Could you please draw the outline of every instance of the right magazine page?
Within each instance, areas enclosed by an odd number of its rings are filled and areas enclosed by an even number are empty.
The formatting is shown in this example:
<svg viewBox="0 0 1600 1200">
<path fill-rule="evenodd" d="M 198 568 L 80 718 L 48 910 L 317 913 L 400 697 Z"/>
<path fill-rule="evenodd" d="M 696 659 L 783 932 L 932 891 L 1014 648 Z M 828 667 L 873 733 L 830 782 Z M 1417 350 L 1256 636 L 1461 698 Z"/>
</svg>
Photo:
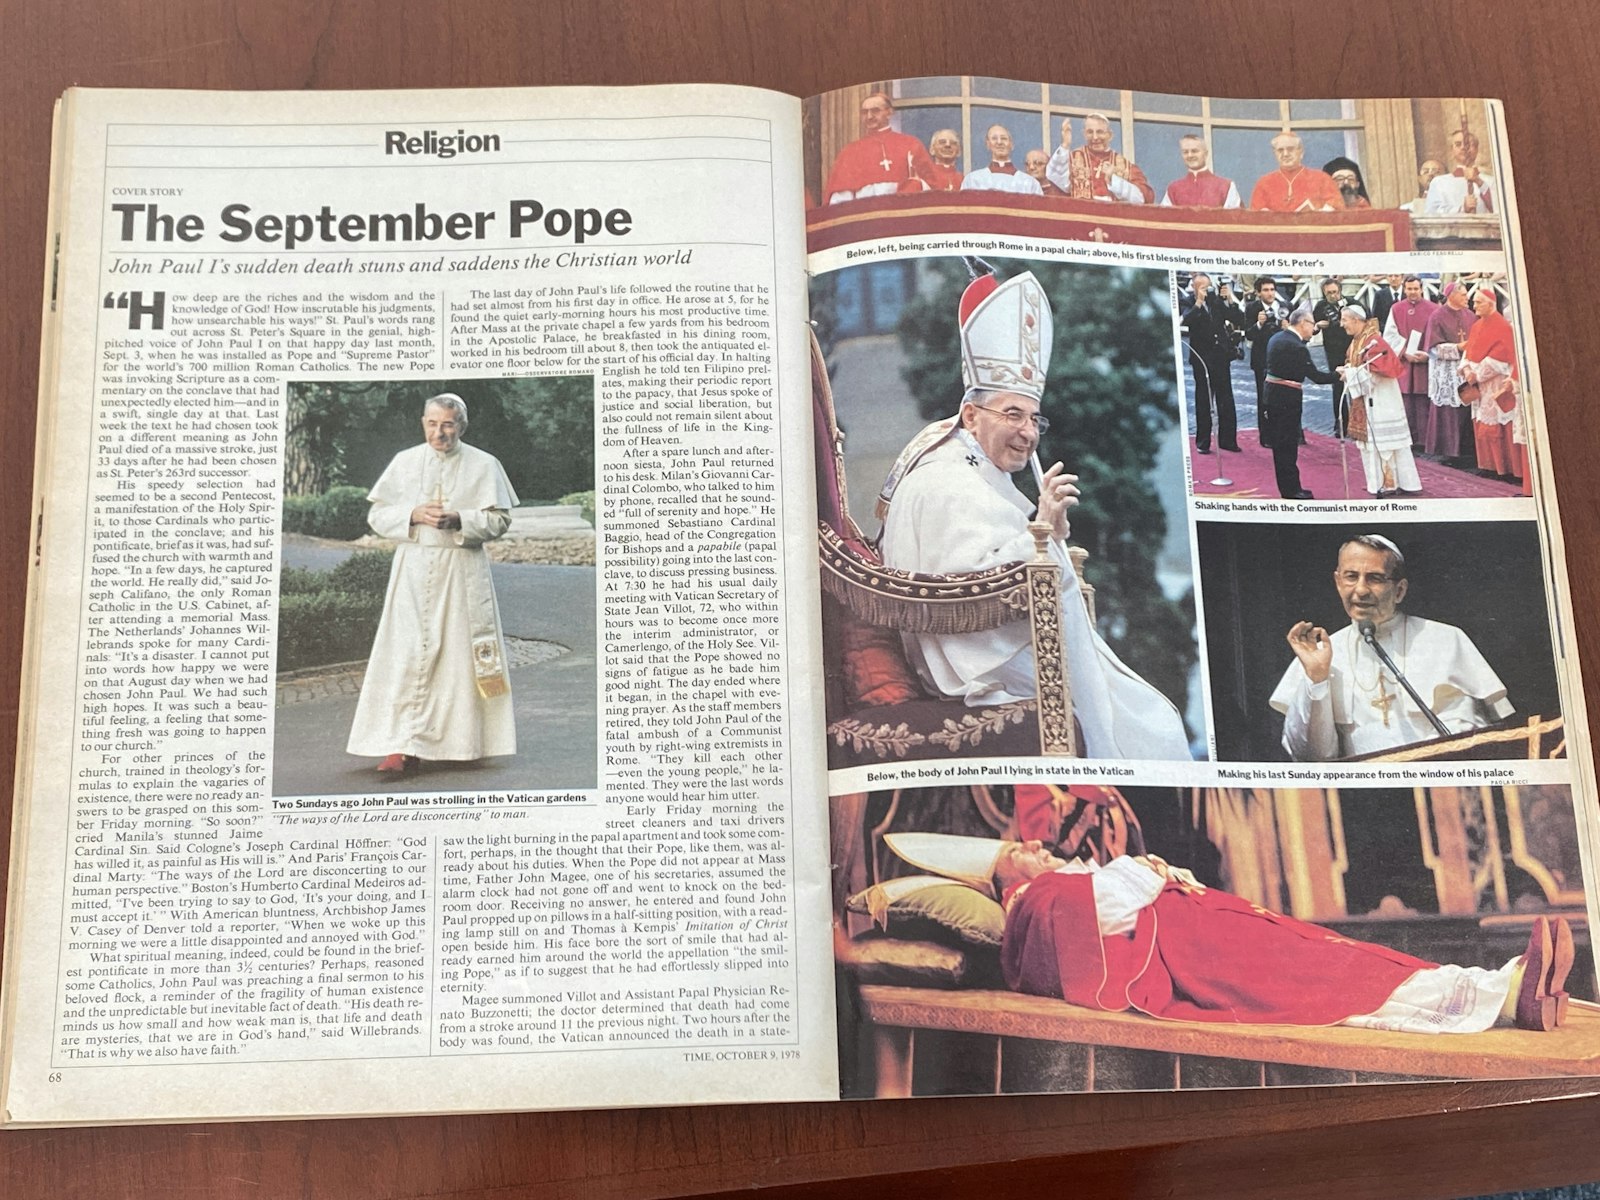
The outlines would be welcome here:
<svg viewBox="0 0 1600 1200">
<path fill-rule="evenodd" d="M 1600 1011 L 1589 939 L 1596 798 L 1584 712 L 1500 104 L 1478 99 L 1241 100 L 955 76 L 882 81 L 813 98 L 804 105 L 820 568 L 842 1094 L 847 1096 L 1239 1086 L 1590 1074 L 1600 1071 Z"/>
</svg>

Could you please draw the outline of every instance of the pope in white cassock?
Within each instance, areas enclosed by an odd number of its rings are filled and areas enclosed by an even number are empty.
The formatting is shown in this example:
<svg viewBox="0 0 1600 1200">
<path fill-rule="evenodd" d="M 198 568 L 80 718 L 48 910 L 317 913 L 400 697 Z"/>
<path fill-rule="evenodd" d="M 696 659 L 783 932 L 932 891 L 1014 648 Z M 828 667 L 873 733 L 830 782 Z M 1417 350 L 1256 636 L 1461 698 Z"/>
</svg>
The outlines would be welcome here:
<svg viewBox="0 0 1600 1200">
<path fill-rule="evenodd" d="M 1359 632 L 1363 622 L 1373 624 L 1376 639 L 1452 734 L 1486 726 L 1512 714 L 1506 688 L 1466 634 L 1456 627 L 1398 612 L 1407 590 L 1404 555 L 1391 540 L 1369 533 L 1341 545 L 1333 581 L 1351 624 L 1331 635 L 1308 621 L 1297 622 L 1286 635 L 1295 656 L 1269 701 L 1284 717 L 1283 746 L 1296 761 L 1327 761 L 1400 747 L 1441 736 Z"/>
<path fill-rule="evenodd" d="M 1039 414 L 1053 338 L 1053 319 L 1047 297 L 1033 274 L 1025 273 L 1000 284 L 990 275 L 975 280 L 960 301 L 959 325 L 965 393 L 958 414 L 928 426 L 901 453 L 880 495 L 879 512 L 885 523 L 880 547 L 886 566 L 916 572 L 942 574 L 975 572 L 1032 558 L 1035 546 L 1027 526 L 1035 507 L 1012 482 L 1012 474 L 1028 466 L 1048 421 Z M 1078 501 L 1077 479 L 1058 462 L 1043 473 L 1037 519 L 1052 525 L 1057 539 L 1051 550 L 1062 567 L 1062 632 L 1075 718 L 1082 732 L 1082 754 L 1090 758 L 1190 760 L 1183 720 L 1171 702 L 1118 659 L 1091 625 L 1077 579 L 1061 545 L 1069 531 L 1067 513 Z M 904 634 L 908 657 L 928 688 L 972 706 L 997 705 L 1038 696 L 1030 624 L 1025 620 L 970 634 Z"/>
<path fill-rule="evenodd" d="M 369 493 L 371 529 L 397 545 L 382 613 L 346 750 L 353 755 L 382 757 L 379 774 L 400 776 L 421 760 L 467 761 L 516 753 L 515 729 L 504 644 L 488 558 L 482 546 L 506 533 L 517 498 L 498 459 L 460 440 L 469 420 L 462 398 L 446 392 L 426 400 L 423 416 L 424 443 L 397 454 Z"/>
</svg>

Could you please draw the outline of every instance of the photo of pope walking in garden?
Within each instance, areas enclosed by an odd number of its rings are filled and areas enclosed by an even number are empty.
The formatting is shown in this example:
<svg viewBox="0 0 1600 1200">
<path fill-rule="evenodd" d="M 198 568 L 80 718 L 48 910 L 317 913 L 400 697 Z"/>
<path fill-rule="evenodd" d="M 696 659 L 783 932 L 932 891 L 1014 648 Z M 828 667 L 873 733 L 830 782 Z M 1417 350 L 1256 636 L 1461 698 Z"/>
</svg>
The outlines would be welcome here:
<svg viewBox="0 0 1600 1200">
<path fill-rule="evenodd" d="M 372 791 L 541 790 L 594 787 L 597 771 L 592 378 L 571 376 L 485 380 L 319 381 L 290 384 L 285 454 L 274 779 L 274 795 L 347 794 Z"/>
</svg>

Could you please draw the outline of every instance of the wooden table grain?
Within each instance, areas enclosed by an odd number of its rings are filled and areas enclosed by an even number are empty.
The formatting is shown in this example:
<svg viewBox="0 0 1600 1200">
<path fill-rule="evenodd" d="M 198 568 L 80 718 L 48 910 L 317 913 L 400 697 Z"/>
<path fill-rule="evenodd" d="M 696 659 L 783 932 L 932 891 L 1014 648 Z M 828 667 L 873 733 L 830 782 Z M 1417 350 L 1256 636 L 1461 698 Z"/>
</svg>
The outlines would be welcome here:
<svg viewBox="0 0 1600 1200">
<path fill-rule="evenodd" d="M 15 729 L 30 491 L 51 101 L 67 86 L 325 89 L 716 81 L 766 86 L 801 95 L 872 79 L 950 72 L 1210 95 L 1497 96 L 1505 99 L 1519 185 L 1523 236 L 1582 653 L 1594 703 L 1600 641 L 1581 622 L 1600 598 L 1600 481 L 1586 353 L 1597 273 L 1592 197 L 1600 196 L 1600 142 L 1585 86 L 1600 76 L 1600 35 L 1589 0 L 1317 5 L 1235 0 L 1122 0 L 1118 4 L 929 0 L 914 3 L 730 0 L 455 0 L 3 0 L 0 4 L 0 197 L 3 292 L 12 308 L 0 328 L 0 366 L 13 469 L 0 473 L 0 669 L 6 729 Z M 508 1200 L 523 1196 L 640 1197 L 777 1188 L 782 1194 L 904 1196 L 1069 1192 L 1078 1197 L 1338 1195 L 1347 1199 L 1444 1197 L 1600 1178 L 1600 1086 L 1581 1080 L 1327 1090 L 997 1098 L 14 1132 L 0 1136 L 0 1194 L 11 1200 L 120 1200 L 135 1197 Z M 2 770 L 8 779 L 15 747 L 8 733 Z"/>
</svg>

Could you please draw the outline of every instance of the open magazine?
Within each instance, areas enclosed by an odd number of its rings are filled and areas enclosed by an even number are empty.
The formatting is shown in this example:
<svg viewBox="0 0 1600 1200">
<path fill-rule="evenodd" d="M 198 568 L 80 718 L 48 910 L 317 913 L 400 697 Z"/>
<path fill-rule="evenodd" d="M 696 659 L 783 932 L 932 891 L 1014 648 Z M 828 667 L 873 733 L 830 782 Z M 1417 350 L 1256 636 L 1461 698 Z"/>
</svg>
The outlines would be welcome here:
<svg viewBox="0 0 1600 1200">
<path fill-rule="evenodd" d="M 11 1125 L 252 1118 L 1595 1073 L 1600 1020 L 1589 940 L 1596 797 L 1500 105 L 1482 100 L 1239 100 L 942 76 L 865 85 L 809 99 L 727 87 L 303 95 L 69 91 L 58 106 L 47 255 L 34 523 L 4 970 L 3 1119 Z"/>
</svg>

